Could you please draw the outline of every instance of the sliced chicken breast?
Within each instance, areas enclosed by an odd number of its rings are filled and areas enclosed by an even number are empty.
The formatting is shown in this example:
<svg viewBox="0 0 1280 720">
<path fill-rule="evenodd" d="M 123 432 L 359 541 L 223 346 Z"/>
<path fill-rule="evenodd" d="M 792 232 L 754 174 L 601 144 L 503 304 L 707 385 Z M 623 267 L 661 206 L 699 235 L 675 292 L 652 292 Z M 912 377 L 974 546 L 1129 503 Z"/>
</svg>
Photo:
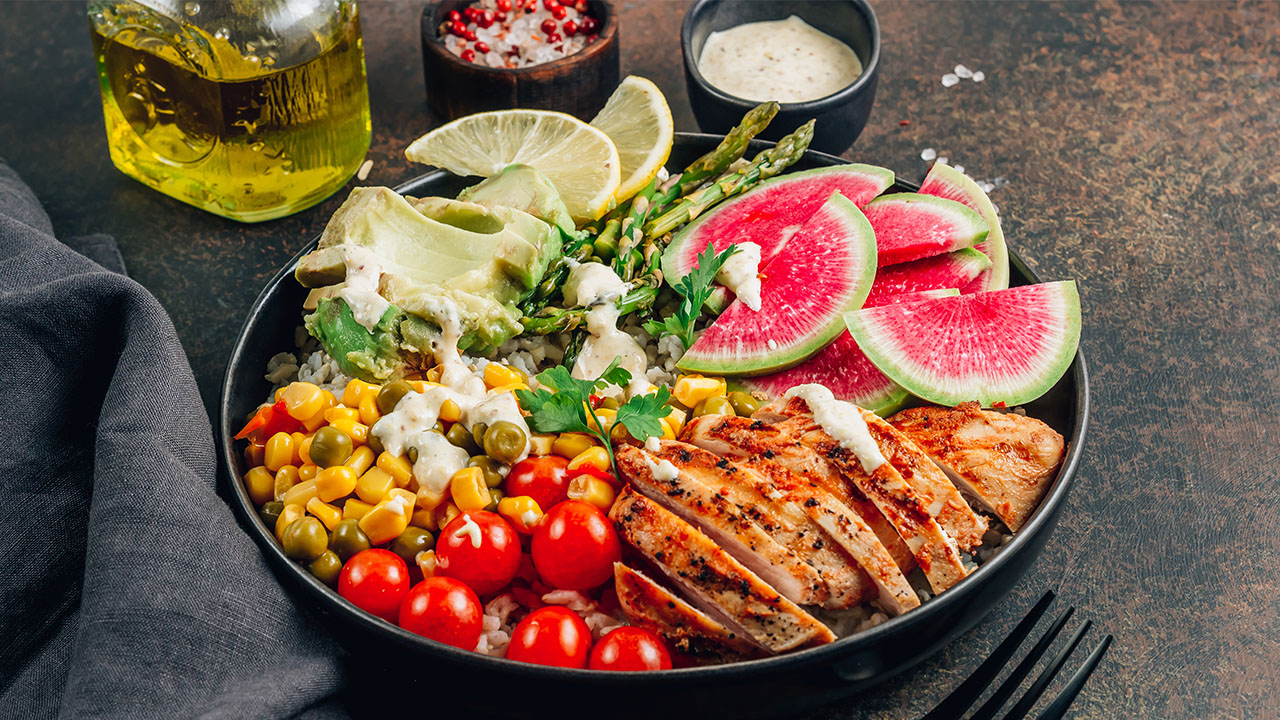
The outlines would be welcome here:
<svg viewBox="0 0 1280 720">
<path fill-rule="evenodd" d="M 960 487 L 961 491 L 998 517 L 1013 531 L 1018 531 L 1032 514 L 1050 485 L 1064 456 L 1065 444 L 1062 436 L 1040 420 L 1017 414 L 982 410 L 977 402 L 968 402 L 952 408 L 922 407 L 901 411 L 889 419 L 890 424 L 920 447 Z"/>
<path fill-rule="evenodd" d="M 659 569 L 693 604 L 732 631 L 748 637 L 763 648 L 774 653 L 832 642 L 835 638 L 831 630 L 771 587 L 714 543 L 707 535 L 656 503 L 628 487 L 623 490 L 609 513 L 621 539 Z"/>
<path fill-rule="evenodd" d="M 614 565 L 615 589 L 622 609 L 632 623 L 656 633 L 668 641 L 674 650 L 694 660 L 719 662 L 760 656 L 764 653 L 757 645 L 738 635 L 639 571 L 619 562 Z"/>
</svg>

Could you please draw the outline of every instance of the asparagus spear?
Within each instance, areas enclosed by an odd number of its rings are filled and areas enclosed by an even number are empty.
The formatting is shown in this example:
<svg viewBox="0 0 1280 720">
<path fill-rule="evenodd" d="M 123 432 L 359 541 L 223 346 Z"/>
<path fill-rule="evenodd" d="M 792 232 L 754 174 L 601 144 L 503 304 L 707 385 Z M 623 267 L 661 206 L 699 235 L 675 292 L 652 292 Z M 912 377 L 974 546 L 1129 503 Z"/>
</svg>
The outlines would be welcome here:
<svg viewBox="0 0 1280 720">
<path fill-rule="evenodd" d="M 776 146 L 760 153 L 745 167 L 723 178 L 676 203 L 674 207 L 647 223 L 643 229 L 645 235 L 655 237 L 663 235 L 692 220 L 709 208 L 723 200 L 746 191 L 762 181 L 774 176 L 801 158 L 812 139 L 814 122 L 812 119 L 794 132 L 781 139 Z"/>
<path fill-rule="evenodd" d="M 779 104 L 773 100 L 756 106 L 745 115 L 737 126 L 729 132 L 717 147 L 689 165 L 678 177 L 675 182 L 671 182 L 651 199 L 651 207 L 661 208 L 697 188 L 706 181 L 723 173 L 730 165 L 744 154 L 751 140 L 760 132 L 764 130 L 779 110 Z"/>
</svg>

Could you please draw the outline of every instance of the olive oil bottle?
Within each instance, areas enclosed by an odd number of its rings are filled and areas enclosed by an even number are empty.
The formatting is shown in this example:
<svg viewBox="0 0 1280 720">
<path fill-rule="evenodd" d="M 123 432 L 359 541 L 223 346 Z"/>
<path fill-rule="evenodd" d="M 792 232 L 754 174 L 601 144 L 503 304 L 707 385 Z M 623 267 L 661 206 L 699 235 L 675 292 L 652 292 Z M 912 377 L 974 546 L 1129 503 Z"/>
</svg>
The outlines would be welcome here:
<svg viewBox="0 0 1280 720">
<path fill-rule="evenodd" d="M 119 0 L 89 2 L 89 15 L 111 159 L 123 173 L 163 193 L 210 212 L 247 223 L 279 218 L 313 205 L 338 190 L 356 171 L 369 148 L 371 129 L 363 49 L 357 9 L 353 0 L 207 0 L 203 3 L 168 0 Z"/>
</svg>

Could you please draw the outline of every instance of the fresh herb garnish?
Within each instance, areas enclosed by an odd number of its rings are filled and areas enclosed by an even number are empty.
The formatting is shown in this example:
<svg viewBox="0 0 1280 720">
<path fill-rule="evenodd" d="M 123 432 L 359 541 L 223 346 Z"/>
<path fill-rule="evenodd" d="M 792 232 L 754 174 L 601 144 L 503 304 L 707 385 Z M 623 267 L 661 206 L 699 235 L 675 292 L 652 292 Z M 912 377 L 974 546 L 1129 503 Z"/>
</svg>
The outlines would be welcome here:
<svg viewBox="0 0 1280 720">
<path fill-rule="evenodd" d="M 697 267 L 685 276 L 675 285 L 675 289 L 683 298 L 676 312 L 660 321 L 651 320 L 644 323 L 643 328 L 655 338 L 668 334 L 674 335 L 680 339 L 686 349 L 693 345 L 695 324 L 701 315 L 705 304 L 713 292 L 712 287 L 716 275 L 730 256 L 738 250 L 737 245 L 730 245 L 723 252 L 716 254 L 712 243 L 708 242 L 706 249 L 697 258 Z"/>
<path fill-rule="evenodd" d="M 538 433 L 569 432 L 587 433 L 600 441 L 608 453 L 616 477 L 617 469 L 610 439 L 615 427 L 621 424 L 635 440 L 643 441 L 650 437 L 659 437 L 664 433 L 660 420 L 670 413 L 671 409 L 667 404 L 671 396 L 666 387 L 660 387 L 656 393 L 634 396 L 618 408 L 614 421 L 606 428 L 602 428 L 593 412 L 590 418 L 587 410 L 591 394 L 598 389 L 609 386 L 625 387 L 631 379 L 630 372 L 620 367 L 616 359 L 597 380 L 581 380 L 573 377 L 565 366 L 554 367 L 537 374 L 536 379 L 542 387 L 536 390 L 515 390 L 516 395 L 522 408 L 531 414 L 527 419 L 531 428 Z"/>
</svg>

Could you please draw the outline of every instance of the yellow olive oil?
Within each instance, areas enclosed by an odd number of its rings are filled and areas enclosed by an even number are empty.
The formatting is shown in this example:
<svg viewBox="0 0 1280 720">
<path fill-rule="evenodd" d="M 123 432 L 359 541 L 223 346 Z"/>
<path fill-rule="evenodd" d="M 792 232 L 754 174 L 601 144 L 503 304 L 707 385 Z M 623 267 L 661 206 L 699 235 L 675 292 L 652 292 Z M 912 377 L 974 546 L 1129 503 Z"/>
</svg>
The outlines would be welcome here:
<svg viewBox="0 0 1280 720">
<path fill-rule="evenodd" d="M 91 26 L 111 159 L 123 173 L 167 195 L 217 214 L 248 223 L 274 219 L 311 206 L 338 190 L 356 171 L 368 150 L 371 129 L 362 41 L 355 6 L 352 2 L 330 38 L 315 38 L 309 57 L 282 68 L 269 42 L 242 42 L 191 26 L 120 13 L 92 18 Z"/>
</svg>

